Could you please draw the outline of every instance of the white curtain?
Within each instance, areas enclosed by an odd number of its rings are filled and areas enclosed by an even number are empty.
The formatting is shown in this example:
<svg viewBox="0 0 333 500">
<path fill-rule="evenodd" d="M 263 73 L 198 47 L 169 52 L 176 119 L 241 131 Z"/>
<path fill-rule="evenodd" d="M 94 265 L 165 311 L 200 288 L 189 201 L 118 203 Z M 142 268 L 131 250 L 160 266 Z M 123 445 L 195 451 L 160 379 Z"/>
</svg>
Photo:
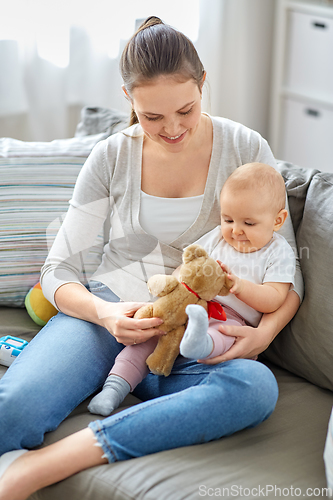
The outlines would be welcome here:
<svg viewBox="0 0 333 500">
<path fill-rule="evenodd" d="M 275 0 L 203 0 L 201 4 L 199 37 L 196 45 L 206 68 L 210 85 L 210 97 L 212 114 L 225 117 L 242 123 L 259 132 L 267 139 L 268 135 L 271 79 L 272 57 L 274 26 Z"/>
<path fill-rule="evenodd" d="M 205 94 L 204 106 L 208 112 L 240 121 L 256 129 L 265 135 L 268 121 L 268 111 L 271 40 L 274 0 L 167 0 L 128 0 L 121 2 L 114 0 L 12 0 L 2 7 L 0 22 L 0 136 L 11 136 L 19 139 L 44 141 L 71 136 L 75 129 L 80 108 L 84 106 L 98 106 L 128 110 L 128 105 L 122 94 L 120 77 L 118 69 L 119 55 L 127 40 L 135 30 L 135 22 L 151 15 L 158 16 L 190 37 L 197 47 L 208 74 L 208 90 Z"/>
</svg>

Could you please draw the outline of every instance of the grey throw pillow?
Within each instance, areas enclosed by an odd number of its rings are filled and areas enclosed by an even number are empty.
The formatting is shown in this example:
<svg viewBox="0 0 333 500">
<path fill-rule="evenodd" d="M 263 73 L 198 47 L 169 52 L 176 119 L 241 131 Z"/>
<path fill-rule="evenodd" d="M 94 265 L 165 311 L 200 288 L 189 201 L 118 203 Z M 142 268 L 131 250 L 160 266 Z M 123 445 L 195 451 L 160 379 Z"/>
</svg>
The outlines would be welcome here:
<svg viewBox="0 0 333 500">
<path fill-rule="evenodd" d="M 263 357 L 323 388 L 333 390 L 333 372 L 332 368 L 333 348 L 333 270 L 332 266 L 333 250 L 333 174 L 311 170 L 307 171 L 289 165 L 290 173 L 284 171 L 289 198 L 291 215 L 296 229 L 296 237 L 305 287 L 305 296 L 300 308 L 293 319 L 283 330 L 265 352 Z M 293 179 L 293 184 L 288 184 L 288 180 Z M 286 164 L 279 166 L 285 169 Z"/>
</svg>

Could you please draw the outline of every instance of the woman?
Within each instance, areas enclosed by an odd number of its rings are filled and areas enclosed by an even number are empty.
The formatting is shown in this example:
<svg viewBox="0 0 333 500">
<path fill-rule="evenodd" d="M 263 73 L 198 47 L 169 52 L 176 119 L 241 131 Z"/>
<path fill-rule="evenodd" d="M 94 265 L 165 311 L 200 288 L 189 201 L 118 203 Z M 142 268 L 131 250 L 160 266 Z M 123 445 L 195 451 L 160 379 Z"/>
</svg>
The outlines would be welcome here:
<svg viewBox="0 0 333 500">
<path fill-rule="evenodd" d="M 43 292 L 60 311 L 27 347 L 1 380 L 0 450 L 4 472 L 0 484 L 0 499 L 25 499 L 34 491 L 95 465 L 127 459 L 181 446 L 212 440 L 260 423 L 272 413 L 277 399 L 277 384 L 271 372 L 261 363 L 248 360 L 263 351 L 297 311 L 302 293 L 301 277 L 296 292 L 291 290 L 285 302 L 276 312 L 264 315 L 258 327 L 223 327 L 223 333 L 237 337 L 236 343 L 226 354 L 200 364 L 180 358 L 169 378 L 162 378 L 149 374 L 134 392 L 144 403 L 100 421 L 94 421 L 88 428 L 43 449 L 22 454 L 22 448 L 32 448 L 42 443 L 45 431 L 53 430 L 81 402 L 101 386 L 115 357 L 125 345 L 140 343 L 161 332 L 155 329 L 161 324 L 158 318 L 135 320 L 132 316 L 142 303 L 128 301 L 147 298 L 146 282 L 150 275 L 163 272 L 170 273 L 180 264 L 182 249 L 219 224 L 219 195 L 222 185 L 233 170 L 242 164 L 257 161 L 275 165 L 275 160 L 266 142 L 257 133 L 229 120 L 211 117 L 201 112 L 201 95 L 206 75 L 192 43 L 183 35 L 153 17 L 147 20 L 129 42 L 122 55 L 121 70 L 124 83 L 123 89 L 133 108 L 132 127 L 98 144 L 88 159 L 78 179 L 68 213 L 42 271 Z M 78 277 L 84 248 L 88 248 L 112 208 L 110 242 L 105 248 L 102 263 L 89 290 L 80 284 Z M 290 219 L 283 234 L 295 249 Z M 17 413 L 17 400 L 25 410 L 24 421 Z M 159 422 L 159 433 L 150 438 L 150 431 Z"/>
</svg>

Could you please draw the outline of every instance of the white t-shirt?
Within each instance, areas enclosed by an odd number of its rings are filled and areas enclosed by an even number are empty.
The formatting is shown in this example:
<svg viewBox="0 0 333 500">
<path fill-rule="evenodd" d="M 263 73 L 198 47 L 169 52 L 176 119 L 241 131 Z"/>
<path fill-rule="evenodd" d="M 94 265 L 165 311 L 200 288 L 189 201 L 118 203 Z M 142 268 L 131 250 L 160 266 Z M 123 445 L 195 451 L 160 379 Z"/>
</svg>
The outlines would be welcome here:
<svg viewBox="0 0 333 500">
<path fill-rule="evenodd" d="M 231 271 L 237 276 L 257 284 L 268 282 L 272 282 L 289 283 L 294 284 L 295 269 L 296 265 L 294 252 L 284 237 L 274 232 L 271 241 L 258 251 L 247 253 L 238 252 L 221 237 L 220 225 L 195 242 L 204 247 L 208 254 L 215 260 L 219 260 L 228 266 Z M 227 295 L 229 296 L 223 297 L 217 296 L 216 299 L 222 304 L 229 306 L 243 317 L 247 322 L 253 326 L 258 326 L 262 314 L 246 304 L 232 294 Z"/>
<path fill-rule="evenodd" d="M 204 195 L 181 198 L 170 198 L 158 197 L 147 194 L 141 190 L 140 209 L 139 221 L 141 226 L 147 234 L 154 235 L 158 240 L 170 245 L 175 240 L 189 228 L 196 220 L 200 212 Z"/>
</svg>

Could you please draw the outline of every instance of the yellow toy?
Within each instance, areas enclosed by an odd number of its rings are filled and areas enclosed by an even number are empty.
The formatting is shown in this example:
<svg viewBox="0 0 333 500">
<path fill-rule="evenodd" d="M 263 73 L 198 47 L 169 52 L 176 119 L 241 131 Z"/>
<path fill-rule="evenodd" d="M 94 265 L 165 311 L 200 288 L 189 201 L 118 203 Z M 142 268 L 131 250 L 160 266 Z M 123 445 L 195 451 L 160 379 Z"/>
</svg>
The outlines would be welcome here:
<svg viewBox="0 0 333 500">
<path fill-rule="evenodd" d="M 25 299 L 25 306 L 28 313 L 35 323 L 36 323 L 40 326 L 45 326 L 48 321 L 52 317 L 57 314 L 57 310 L 44 296 L 39 282 L 34 287 L 30 289 Z"/>
<path fill-rule="evenodd" d="M 208 255 L 206 251 L 200 245 L 192 244 L 183 251 L 183 264 L 180 268 L 178 279 L 172 275 L 155 275 L 148 280 L 148 287 L 153 296 L 160 297 L 155 302 L 142 307 L 136 312 L 134 317 L 138 318 L 159 317 L 165 322 L 157 328 L 169 333 L 166 335 L 160 336 L 155 350 L 147 359 L 147 364 L 151 372 L 158 375 L 168 376 L 179 353 L 179 346 L 185 330 L 188 317 L 185 311 L 187 304 L 198 304 L 205 308 L 209 316 L 224 320 L 227 319 L 221 305 L 215 302 L 210 302 L 217 295 L 227 296 L 233 283 L 227 278 L 227 274 L 223 271 L 218 263 Z"/>
</svg>

